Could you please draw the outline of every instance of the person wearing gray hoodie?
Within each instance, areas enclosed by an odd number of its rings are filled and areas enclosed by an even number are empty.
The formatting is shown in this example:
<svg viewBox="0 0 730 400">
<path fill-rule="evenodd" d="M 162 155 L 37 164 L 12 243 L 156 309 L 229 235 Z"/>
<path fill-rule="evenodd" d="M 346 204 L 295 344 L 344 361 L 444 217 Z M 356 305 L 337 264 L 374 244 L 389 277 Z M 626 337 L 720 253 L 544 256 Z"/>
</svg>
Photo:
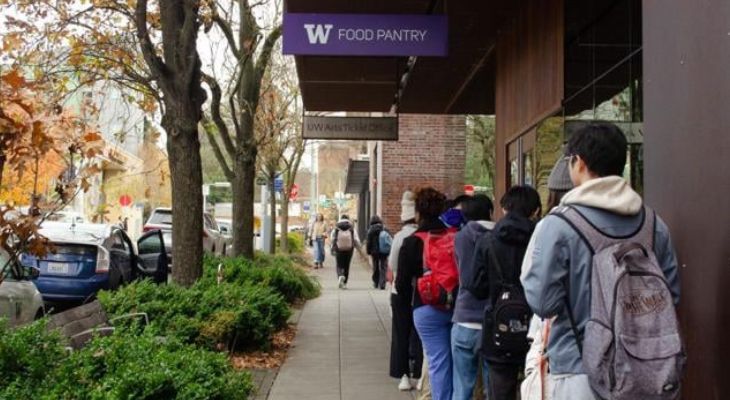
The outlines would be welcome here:
<svg viewBox="0 0 730 400">
<path fill-rule="evenodd" d="M 479 357 L 478 348 L 480 341 L 484 310 L 488 303 L 488 299 L 480 300 L 467 290 L 459 290 L 456 301 L 452 320 L 451 341 L 452 357 L 454 366 L 453 373 L 454 388 L 452 400 L 467 400 L 472 398 L 478 372 L 481 370 L 486 396 L 487 380 L 487 368 Z M 475 249 L 479 239 L 493 229 L 496 223 L 492 222 L 493 203 L 486 195 L 477 195 L 472 198 L 467 199 L 462 205 L 463 216 L 467 221 L 466 225 L 456 234 L 454 247 L 460 278 L 462 285 L 464 277 L 472 274 L 470 269 L 474 267 L 473 258 Z"/>
<path fill-rule="evenodd" d="M 575 321 L 577 334 L 582 337 L 590 312 L 592 251 L 579 233 L 558 215 L 549 214 L 538 224 L 530 242 L 523 262 L 521 279 L 529 305 L 536 314 L 543 318 L 555 317 L 549 337 L 548 354 L 550 364 L 551 398 L 555 400 L 592 400 L 598 398 L 592 390 L 584 371 L 578 342 L 570 321 L 571 312 Z M 622 132 L 613 124 L 598 123 L 586 125 L 574 133 L 567 144 L 566 153 L 570 176 L 575 187 L 562 198 L 560 206 L 571 206 L 601 232 L 614 237 L 629 237 L 639 231 L 644 221 L 643 200 L 622 177 L 627 155 L 627 142 Z M 679 279 L 676 257 L 667 225 L 657 215 L 654 231 L 654 253 L 669 285 L 675 304 L 679 301 Z"/>
</svg>

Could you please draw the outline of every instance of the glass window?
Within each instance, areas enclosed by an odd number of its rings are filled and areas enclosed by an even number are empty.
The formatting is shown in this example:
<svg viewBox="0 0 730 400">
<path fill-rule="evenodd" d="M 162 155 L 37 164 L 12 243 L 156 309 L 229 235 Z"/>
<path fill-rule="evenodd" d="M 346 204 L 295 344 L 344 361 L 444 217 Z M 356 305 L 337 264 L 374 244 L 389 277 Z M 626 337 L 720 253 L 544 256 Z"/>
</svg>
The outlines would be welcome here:
<svg viewBox="0 0 730 400">
<path fill-rule="evenodd" d="M 140 256 L 150 254 L 155 254 L 164 252 L 163 246 L 160 238 L 161 236 L 159 232 L 155 232 L 155 233 L 140 240 L 138 244 L 138 251 Z"/>
</svg>

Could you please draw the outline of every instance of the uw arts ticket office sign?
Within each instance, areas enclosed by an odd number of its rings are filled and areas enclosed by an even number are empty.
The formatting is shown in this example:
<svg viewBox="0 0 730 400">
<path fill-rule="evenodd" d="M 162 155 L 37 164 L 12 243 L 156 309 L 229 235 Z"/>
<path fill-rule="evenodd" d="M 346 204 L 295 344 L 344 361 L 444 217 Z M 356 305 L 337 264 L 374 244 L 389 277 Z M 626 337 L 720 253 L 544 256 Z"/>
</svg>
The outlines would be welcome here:
<svg viewBox="0 0 730 400">
<path fill-rule="evenodd" d="M 304 139 L 350 140 L 373 140 L 394 141 L 398 140 L 398 117 L 343 117 L 321 116 L 307 116 L 303 116 L 302 135 Z"/>
<path fill-rule="evenodd" d="M 285 13 L 283 19 L 283 53 L 291 55 L 367 56 L 448 56 L 448 21 L 446 15 L 384 15 L 362 14 L 315 14 Z"/>
</svg>

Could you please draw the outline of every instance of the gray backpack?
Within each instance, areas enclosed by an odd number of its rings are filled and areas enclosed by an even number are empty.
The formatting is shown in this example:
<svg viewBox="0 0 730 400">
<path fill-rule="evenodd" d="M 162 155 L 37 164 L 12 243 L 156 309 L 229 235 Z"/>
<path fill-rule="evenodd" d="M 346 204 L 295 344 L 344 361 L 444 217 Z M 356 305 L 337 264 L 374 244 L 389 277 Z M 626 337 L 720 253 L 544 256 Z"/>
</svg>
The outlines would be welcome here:
<svg viewBox="0 0 730 400">
<path fill-rule="evenodd" d="M 654 254 L 655 213 L 645 206 L 643 225 L 637 233 L 629 237 L 610 237 L 596 228 L 573 207 L 562 207 L 553 213 L 565 220 L 582 236 L 593 252 L 591 275 L 591 293 L 590 316 L 585 326 L 584 337 L 580 337 L 569 306 L 567 307 L 573 329 L 581 352 L 584 370 L 587 374 L 592 388 L 601 398 L 613 400 L 666 400 L 679 398 L 680 382 L 686 358 L 681 340 L 676 312 L 669 286 Z"/>
</svg>

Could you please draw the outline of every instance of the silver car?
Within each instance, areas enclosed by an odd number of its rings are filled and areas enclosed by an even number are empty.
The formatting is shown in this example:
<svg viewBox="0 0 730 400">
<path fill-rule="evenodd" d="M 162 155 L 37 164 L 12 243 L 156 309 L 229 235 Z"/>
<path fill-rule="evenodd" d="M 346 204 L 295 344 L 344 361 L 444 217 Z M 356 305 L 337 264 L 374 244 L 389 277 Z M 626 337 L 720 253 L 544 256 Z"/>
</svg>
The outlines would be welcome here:
<svg viewBox="0 0 730 400">
<path fill-rule="evenodd" d="M 28 323 L 43 316 L 45 312 L 42 296 L 32 281 L 32 279 L 38 276 L 38 270 L 34 268 L 21 267 L 19 264 L 13 267 L 8 266 L 5 270 L 2 282 L 0 284 L 0 318 L 4 318 L 8 320 L 10 326 L 16 326 Z M 9 256 L 4 250 L 0 250 L 0 268 L 8 264 Z"/>
</svg>

